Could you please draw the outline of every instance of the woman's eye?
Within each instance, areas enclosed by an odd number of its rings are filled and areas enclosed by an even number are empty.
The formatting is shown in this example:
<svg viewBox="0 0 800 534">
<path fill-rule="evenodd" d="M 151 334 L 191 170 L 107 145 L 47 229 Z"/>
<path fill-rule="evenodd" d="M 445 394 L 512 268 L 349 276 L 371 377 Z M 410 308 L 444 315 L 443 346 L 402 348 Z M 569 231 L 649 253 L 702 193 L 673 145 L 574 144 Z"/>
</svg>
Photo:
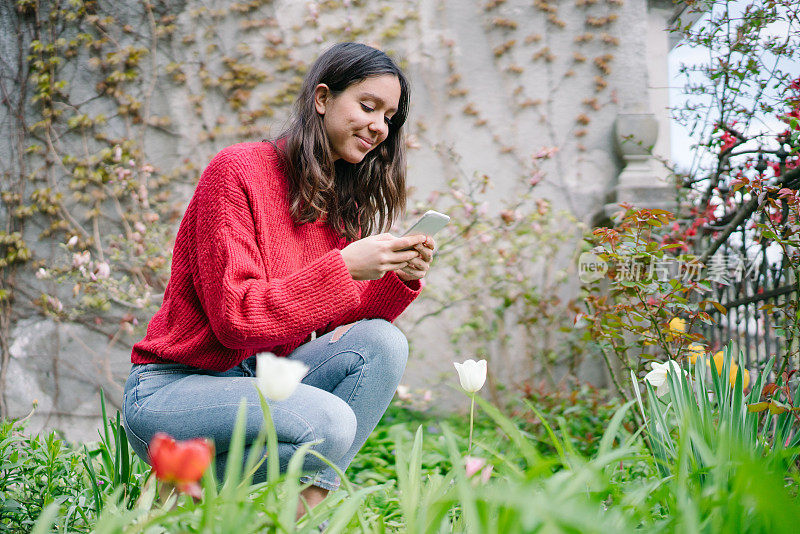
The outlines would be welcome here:
<svg viewBox="0 0 800 534">
<path fill-rule="evenodd" d="M 365 112 L 370 113 L 374 112 L 376 110 L 362 103 L 360 103 L 360 105 Z M 389 117 L 384 117 L 386 123 L 391 127 L 394 125 L 393 120 Z"/>
</svg>

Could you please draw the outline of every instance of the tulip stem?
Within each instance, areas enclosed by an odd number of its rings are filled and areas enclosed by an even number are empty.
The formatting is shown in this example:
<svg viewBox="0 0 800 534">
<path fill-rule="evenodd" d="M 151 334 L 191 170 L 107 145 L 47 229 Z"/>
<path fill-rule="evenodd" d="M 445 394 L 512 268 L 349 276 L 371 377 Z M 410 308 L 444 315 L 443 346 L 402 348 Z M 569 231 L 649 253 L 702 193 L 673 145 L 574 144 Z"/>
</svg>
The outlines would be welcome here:
<svg viewBox="0 0 800 534">
<path fill-rule="evenodd" d="M 267 432 L 267 477 L 270 482 L 276 482 L 280 473 L 278 450 L 278 441 L 276 432 L 269 405 L 265 398 L 261 394 L 260 398 Z"/>
<path fill-rule="evenodd" d="M 474 406 L 474 402 L 475 404 L 474 398 L 475 394 L 473 391 L 471 394 L 470 423 L 469 443 L 468 450 L 468 456 L 471 452 L 472 443 L 473 435 L 473 428 Z"/>
</svg>

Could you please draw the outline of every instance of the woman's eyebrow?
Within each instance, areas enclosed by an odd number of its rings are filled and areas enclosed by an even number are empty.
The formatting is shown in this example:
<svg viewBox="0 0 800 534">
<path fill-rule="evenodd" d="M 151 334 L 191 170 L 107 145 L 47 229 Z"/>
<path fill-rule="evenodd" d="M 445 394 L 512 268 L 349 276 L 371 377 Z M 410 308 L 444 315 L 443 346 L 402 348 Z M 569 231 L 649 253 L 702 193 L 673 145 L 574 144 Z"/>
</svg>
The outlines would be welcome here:
<svg viewBox="0 0 800 534">
<path fill-rule="evenodd" d="M 373 93 L 367 92 L 361 94 L 361 98 L 366 98 L 374 100 L 379 103 L 381 104 L 385 104 L 385 102 L 378 96 Z M 387 110 L 393 113 L 397 111 L 397 109 L 395 108 L 391 108 Z"/>
</svg>

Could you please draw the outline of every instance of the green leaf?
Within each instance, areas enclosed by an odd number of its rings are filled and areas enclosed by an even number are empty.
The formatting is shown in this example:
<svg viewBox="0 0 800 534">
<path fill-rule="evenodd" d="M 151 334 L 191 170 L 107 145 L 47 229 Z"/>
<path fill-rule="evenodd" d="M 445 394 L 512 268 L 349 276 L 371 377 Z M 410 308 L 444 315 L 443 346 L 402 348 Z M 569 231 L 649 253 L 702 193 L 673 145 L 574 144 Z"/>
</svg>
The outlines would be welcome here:
<svg viewBox="0 0 800 534">
<path fill-rule="evenodd" d="M 764 402 L 760 402 L 747 405 L 748 412 L 761 412 L 765 410 L 770 406 L 770 402 L 766 401 Z"/>
</svg>

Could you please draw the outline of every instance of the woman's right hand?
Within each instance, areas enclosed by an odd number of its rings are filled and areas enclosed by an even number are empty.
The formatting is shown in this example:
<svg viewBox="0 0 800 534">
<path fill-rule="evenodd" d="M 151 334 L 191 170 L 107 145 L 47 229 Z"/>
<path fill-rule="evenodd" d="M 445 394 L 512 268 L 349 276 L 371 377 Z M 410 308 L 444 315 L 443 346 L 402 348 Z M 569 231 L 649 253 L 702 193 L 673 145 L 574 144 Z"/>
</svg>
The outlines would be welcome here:
<svg viewBox="0 0 800 534">
<path fill-rule="evenodd" d="M 413 246 L 424 243 L 427 238 L 424 234 L 404 237 L 395 237 L 388 233 L 363 238 L 351 243 L 340 251 L 345 264 L 354 280 L 371 280 L 378 279 L 388 272 L 404 268 L 411 260 L 421 255 Z"/>
</svg>

